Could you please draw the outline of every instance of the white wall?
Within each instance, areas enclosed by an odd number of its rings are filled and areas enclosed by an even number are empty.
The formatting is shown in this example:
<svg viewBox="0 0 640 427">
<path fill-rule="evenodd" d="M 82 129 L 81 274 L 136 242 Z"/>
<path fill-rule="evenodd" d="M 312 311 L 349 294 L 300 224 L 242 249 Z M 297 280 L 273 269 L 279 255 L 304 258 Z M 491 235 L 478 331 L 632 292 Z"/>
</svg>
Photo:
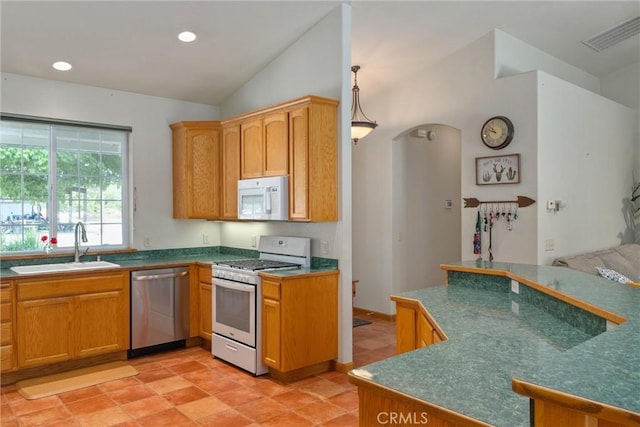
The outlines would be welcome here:
<svg viewBox="0 0 640 427">
<path fill-rule="evenodd" d="M 515 199 L 518 195 L 534 197 L 536 185 L 535 178 L 536 157 L 535 96 L 535 78 L 526 75 L 494 79 L 494 34 L 489 33 L 428 70 L 420 70 L 411 78 L 373 99 L 368 99 L 365 105 L 368 116 L 377 119 L 380 126 L 354 149 L 354 249 L 354 277 L 360 280 L 360 291 L 355 302 L 355 306 L 392 314 L 395 310 L 389 298 L 394 288 L 400 289 L 403 285 L 395 284 L 400 269 L 405 268 L 401 257 L 393 252 L 396 236 L 392 236 L 393 223 L 392 212 L 395 205 L 403 203 L 389 186 L 397 172 L 393 169 L 391 141 L 393 137 L 420 123 L 438 123 L 460 129 L 461 145 L 461 196 L 489 200 Z M 523 210 L 513 231 L 494 228 L 493 250 L 496 261 L 536 263 L 535 237 L 536 227 L 535 209 L 529 213 Z M 482 186 L 475 186 L 475 158 L 487 155 L 521 153 L 523 176 L 522 184 Z M 498 152 L 485 147 L 479 138 L 481 125 L 492 115 L 507 115 L 515 123 L 516 135 L 509 147 Z M 457 257 L 446 261 L 475 259 L 472 243 L 477 210 L 473 209 L 462 209 L 458 233 L 461 250 Z M 425 242 L 424 254 L 438 253 L 438 241 Z M 488 242 L 485 242 L 483 256 L 487 259 Z M 460 207 L 462 199 L 453 200 L 455 207 Z M 430 284 L 431 279 L 425 277 L 424 286 Z M 523 245 L 522 241 L 533 242 L 533 246 Z"/>
<path fill-rule="evenodd" d="M 301 224 L 282 222 L 260 223 L 221 223 L 221 242 L 226 246 L 250 248 L 251 236 L 263 234 L 277 234 L 312 238 L 311 256 L 338 259 L 340 274 L 339 326 L 340 330 L 339 362 L 347 363 L 352 361 L 351 265 L 351 156 L 349 117 L 350 103 L 350 47 L 351 7 L 342 5 L 332 11 L 222 104 L 221 108 L 223 117 L 229 117 L 288 100 L 311 94 L 340 100 L 339 111 L 339 222 Z M 327 253 L 321 252 L 321 243 L 324 239 L 329 244 Z"/>
<path fill-rule="evenodd" d="M 461 134 L 459 130 L 449 126 L 436 124 L 420 125 L 420 129 L 434 132 L 433 140 L 413 137 L 411 129 L 394 139 L 392 143 L 393 171 L 392 181 L 393 203 L 392 224 L 394 240 L 393 247 L 393 261 L 394 269 L 392 285 L 392 293 L 422 288 L 443 283 L 443 273 L 439 266 L 443 263 L 457 261 L 460 255 L 461 177 Z M 450 209 L 444 205 L 447 199 L 453 203 Z"/>
<path fill-rule="evenodd" d="M 640 110 L 640 63 L 636 63 L 616 71 L 604 77 L 601 81 L 601 94 L 628 107 L 636 110 Z"/>
<path fill-rule="evenodd" d="M 599 80 L 497 30 L 486 35 L 427 70 L 417 70 L 414 76 L 363 103 L 368 116 L 377 120 L 380 126 L 354 149 L 354 274 L 361 282 L 355 306 L 393 314 L 394 306 L 388 299 L 395 289 L 414 284 L 397 285 L 395 281 L 404 276 L 402 255 L 396 248 L 393 213 L 396 205 L 408 202 L 389 185 L 397 174 L 391 141 L 393 136 L 420 123 L 440 123 L 459 129 L 461 133 L 461 192 L 463 198 L 475 197 L 482 201 L 501 200 L 516 200 L 518 196 L 526 196 L 538 201 L 533 206 L 519 209 L 512 231 L 507 230 L 506 224 L 498 222 L 492 232 L 492 244 L 495 261 L 536 264 L 550 261 L 550 253 L 544 251 L 545 242 L 551 235 L 556 241 L 555 258 L 567 250 L 589 249 L 619 243 L 622 194 L 620 188 L 625 180 L 630 180 L 632 166 L 622 157 L 638 158 L 637 116 L 615 103 L 594 93 L 600 90 Z M 576 144 L 577 135 L 590 132 L 589 144 L 611 140 L 606 135 L 609 120 L 625 128 L 614 133 L 616 141 L 599 146 L 612 151 L 602 158 L 615 162 L 623 159 L 621 168 L 601 166 L 610 174 L 595 186 L 601 193 L 611 186 L 617 187 L 606 205 L 589 204 L 586 212 L 579 210 L 565 216 L 562 224 L 552 228 L 542 204 L 559 186 L 567 191 L 582 185 L 573 161 L 575 150 L 557 148 L 565 144 Z M 521 154 L 521 182 L 517 184 L 477 186 L 475 182 L 475 158 L 502 154 Z M 513 121 L 516 132 L 512 143 L 503 150 L 489 150 L 480 141 L 480 129 L 485 120 L 494 115 L 505 115 Z M 472 244 L 477 211 L 473 209 L 461 209 L 461 260 L 476 259 Z M 554 107 L 555 99 L 539 93 L 540 76 L 554 81 L 553 89 L 558 88 L 559 108 Z M 570 248 L 565 242 L 572 240 L 570 229 L 575 224 L 589 225 L 581 232 L 592 236 L 576 240 Z M 572 119 L 571 106 L 579 104 L 583 120 Z M 487 259 L 488 235 L 483 235 L 483 259 Z M 430 255 L 438 242 L 429 242 L 423 252 Z M 588 183 L 599 172 L 590 165 Z M 604 227 L 596 226 L 602 219 L 610 222 Z M 597 111 L 605 120 L 596 120 Z M 543 68 L 546 73 L 529 71 Z M 566 114 L 570 121 L 562 121 Z"/>
<path fill-rule="evenodd" d="M 629 197 L 632 180 L 632 172 L 636 166 L 633 153 L 637 153 L 637 112 L 629 108 L 547 74 L 539 71 L 538 96 L 538 155 L 539 159 L 538 178 L 538 217 L 540 241 L 538 262 L 548 264 L 557 256 L 604 248 L 631 241 L 633 236 L 625 235 L 624 199 Z M 562 200 L 561 209 L 557 212 L 546 211 L 544 200 Z M 545 251 L 544 240 L 554 240 L 555 250 Z"/>
<path fill-rule="evenodd" d="M 341 98 L 341 54 L 345 48 L 343 38 L 344 31 L 341 27 L 341 8 L 338 7 L 304 34 L 269 64 L 220 105 L 222 116 L 226 118 L 310 94 L 336 99 Z"/>
<path fill-rule="evenodd" d="M 527 44 L 498 29 L 494 30 L 496 55 L 495 60 L 495 77 L 502 77 L 522 73 L 534 70 L 541 70 L 596 93 L 600 93 L 600 80 L 594 76 L 578 68 L 560 60 L 539 49 Z"/>
<path fill-rule="evenodd" d="M 130 137 L 131 168 L 133 172 L 131 180 L 136 195 L 135 200 L 136 211 L 133 217 L 132 247 L 139 249 L 158 249 L 203 246 L 203 234 L 208 234 L 210 245 L 218 245 L 220 241 L 219 224 L 202 220 L 173 220 L 172 215 L 172 187 L 171 132 L 169 124 L 184 120 L 219 120 L 219 111 L 217 107 L 94 87 L 3 73 L 0 100 L 1 112 L 62 119 L 131 126 L 133 131 Z M 144 236 L 150 236 L 151 247 L 144 247 Z"/>
</svg>

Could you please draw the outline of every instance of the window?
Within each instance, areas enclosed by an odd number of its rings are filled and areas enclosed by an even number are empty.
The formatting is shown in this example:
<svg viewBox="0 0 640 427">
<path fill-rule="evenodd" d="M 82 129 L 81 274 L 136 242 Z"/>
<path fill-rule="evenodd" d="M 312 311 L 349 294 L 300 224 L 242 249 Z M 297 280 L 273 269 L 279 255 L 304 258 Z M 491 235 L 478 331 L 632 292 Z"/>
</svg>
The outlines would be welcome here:
<svg viewBox="0 0 640 427">
<path fill-rule="evenodd" d="M 82 222 L 86 226 L 88 242 L 82 245 L 97 249 L 124 247 L 128 244 L 128 216 L 127 161 L 129 128 L 16 117 L 3 115 L 0 125 L 0 215 L 1 225 L 0 244 L 2 253 L 43 251 L 42 236 L 56 237 L 58 250 L 74 249 L 74 230 L 76 222 Z"/>
</svg>

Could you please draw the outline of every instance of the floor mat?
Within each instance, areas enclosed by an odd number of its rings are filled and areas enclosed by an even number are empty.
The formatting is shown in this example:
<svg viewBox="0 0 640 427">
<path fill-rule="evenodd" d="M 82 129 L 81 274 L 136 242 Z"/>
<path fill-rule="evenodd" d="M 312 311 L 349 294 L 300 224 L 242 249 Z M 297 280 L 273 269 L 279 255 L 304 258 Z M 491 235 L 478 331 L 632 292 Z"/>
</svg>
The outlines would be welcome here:
<svg viewBox="0 0 640 427">
<path fill-rule="evenodd" d="M 17 390 L 21 395 L 27 399 L 36 399 L 61 393 L 75 390 L 135 375 L 139 372 L 136 369 L 123 361 L 118 361 L 90 367 L 79 369 L 62 373 L 20 381 L 16 384 Z"/>
<path fill-rule="evenodd" d="M 353 327 L 356 327 L 370 324 L 373 322 L 358 318 L 353 318 Z"/>
</svg>

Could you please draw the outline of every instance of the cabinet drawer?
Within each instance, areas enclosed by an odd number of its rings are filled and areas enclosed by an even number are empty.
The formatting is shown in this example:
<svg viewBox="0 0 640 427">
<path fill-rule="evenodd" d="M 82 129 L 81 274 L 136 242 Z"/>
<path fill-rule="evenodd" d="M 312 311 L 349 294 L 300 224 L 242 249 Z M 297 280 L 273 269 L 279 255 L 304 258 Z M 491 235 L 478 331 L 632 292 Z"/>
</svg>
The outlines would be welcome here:
<svg viewBox="0 0 640 427">
<path fill-rule="evenodd" d="M 267 298 L 276 300 L 280 300 L 280 283 L 264 280 L 263 279 L 262 288 L 263 298 Z"/>
<path fill-rule="evenodd" d="M 18 282 L 17 289 L 17 297 L 18 301 L 46 298 L 51 298 L 89 293 L 103 292 L 123 289 L 127 283 L 126 273 L 120 272 L 113 274 L 105 274 L 93 276 L 81 276 L 66 278 L 56 278 L 48 280 L 27 280 Z"/>
<path fill-rule="evenodd" d="M 10 322 L 8 323 L 4 323 L 0 324 L 0 345 L 5 346 L 13 343 L 12 330 L 12 323 Z"/>
<path fill-rule="evenodd" d="M 198 281 L 200 282 L 212 284 L 212 268 L 199 267 L 198 270 Z"/>
<path fill-rule="evenodd" d="M 2 288 L 4 289 L 0 289 L 0 302 L 4 303 L 7 302 L 11 302 L 11 288 Z"/>
<path fill-rule="evenodd" d="M 3 302 L 0 306 L 0 321 L 3 322 L 11 322 L 13 319 L 13 309 L 12 311 L 13 305 L 9 302 Z"/>
<path fill-rule="evenodd" d="M 13 345 L 6 345 L 0 347 L 0 370 L 3 371 L 13 369 L 15 366 L 14 349 Z"/>
</svg>

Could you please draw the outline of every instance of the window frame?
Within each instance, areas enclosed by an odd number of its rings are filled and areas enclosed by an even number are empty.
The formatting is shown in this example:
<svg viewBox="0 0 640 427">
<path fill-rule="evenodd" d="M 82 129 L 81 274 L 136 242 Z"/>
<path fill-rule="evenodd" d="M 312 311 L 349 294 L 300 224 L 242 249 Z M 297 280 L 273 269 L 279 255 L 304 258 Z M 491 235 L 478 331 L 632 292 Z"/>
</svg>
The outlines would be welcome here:
<svg viewBox="0 0 640 427">
<path fill-rule="evenodd" d="M 58 194 L 57 158 L 58 146 L 55 142 L 57 137 L 56 133 L 61 127 L 78 129 L 89 128 L 97 130 L 121 132 L 123 137 L 121 148 L 121 177 L 120 181 L 121 191 L 121 210 L 122 244 L 105 244 L 95 245 L 87 244 L 86 248 L 91 248 L 92 252 L 101 252 L 131 249 L 131 232 L 133 217 L 131 206 L 132 183 L 130 179 L 132 175 L 130 170 L 131 160 L 131 139 L 132 127 L 117 125 L 50 118 L 4 113 L 0 113 L 0 122 L 29 122 L 49 126 L 49 144 L 47 148 L 49 154 L 48 171 L 48 205 L 53 208 L 49 215 L 52 228 L 58 228 Z M 14 255 L 26 255 L 42 253 L 42 250 L 33 250 L 29 249 L 18 251 L 0 251 L 0 255 L 5 258 Z M 55 253 L 64 254 L 73 253 L 75 248 L 66 246 L 55 249 Z M 99 222 L 102 234 L 104 224 L 101 218 Z M 100 203 L 106 201 L 101 194 Z M 57 231 L 50 236 L 58 236 Z M 21 202 L 24 207 L 24 201 Z"/>
</svg>

